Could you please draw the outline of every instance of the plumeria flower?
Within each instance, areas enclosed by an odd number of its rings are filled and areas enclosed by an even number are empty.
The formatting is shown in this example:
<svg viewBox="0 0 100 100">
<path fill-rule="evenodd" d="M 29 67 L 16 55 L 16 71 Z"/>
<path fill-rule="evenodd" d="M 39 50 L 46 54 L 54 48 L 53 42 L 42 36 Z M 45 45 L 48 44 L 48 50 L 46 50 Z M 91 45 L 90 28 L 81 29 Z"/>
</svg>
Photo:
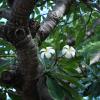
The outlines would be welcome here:
<svg viewBox="0 0 100 100">
<path fill-rule="evenodd" d="M 41 56 L 42 59 L 46 58 L 45 57 L 49 59 L 53 56 L 52 55 L 56 54 L 55 53 L 55 49 L 54 51 L 53 47 L 47 47 L 45 48 L 44 48 L 40 50 Z"/>
<path fill-rule="evenodd" d="M 70 59 L 74 57 L 75 57 L 76 50 L 71 46 L 67 45 L 65 45 L 62 50 L 62 55 L 64 55 L 64 57 Z"/>
<path fill-rule="evenodd" d="M 82 73 L 81 69 L 79 67 L 75 69 L 78 73 Z"/>
</svg>

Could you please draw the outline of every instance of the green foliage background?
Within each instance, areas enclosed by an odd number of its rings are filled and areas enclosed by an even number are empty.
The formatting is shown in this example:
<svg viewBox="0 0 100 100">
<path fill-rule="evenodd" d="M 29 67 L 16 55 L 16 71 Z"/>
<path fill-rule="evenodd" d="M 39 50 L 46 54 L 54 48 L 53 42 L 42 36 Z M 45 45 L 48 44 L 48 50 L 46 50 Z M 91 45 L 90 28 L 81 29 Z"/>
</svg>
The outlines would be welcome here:
<svg viewBox="0 0 100 100">
<path fill-rule="evenodd" d="M 66 96 L 71 100 L 83 100 L 81 99 L 88 100 L 94 100 L 92 99 L 99 100 L 100 98 L 100 62 L 98 61 L 91 65 L 90 64 L 90 60 L 94 58 L 94 56 L 98 53 L 100 57 L 100 23 L 93 28 L 94 23 L 95 23 L 96 19 L 100 18 L 100 12 L 95 9 L 96 8 L 91 8 L 87 6 L 80 1 L 81 2 L 76 2 L 71 8 L 69 13 L 62 18 L 61 18 L 59 23 L 55 28 L 55 29 L 50 32 L 50 36 L 44 41 L 39 49 L 44 48 L 49 46 L 53 47 L 56 51 L 56 55 L 49 60 L 50 59 L 42 59 L 39 61 L 43 62 L 44 70 L 45 74 L 47 78 L 47 83 L 49 91 L 54 100 L 64 100 L 64 96 Z M 10 66 L 15 64 L 16 62 L 16 56 L 15 52 L 16 52 L 15 48 L 9 43 L 1 39 L 0 40 L 0 59 L 3 59 L 3 63 L 1 60 L 0 63 L 0 73 L 5 70 L 9 70 Z M 51 9 L 54 5 L 52 0 L 46 0 L 45 3 L 41 0 L 38 1 L 40 2 L 37 2 L 36 6 L 31 16 L 35 20 L 39 22 L 42 22 L 43 20 L 47 15 L 48 10 Z M 69 36 L 73 37 L 75 39 L 75 43 L 74 47 L 76 50 L 76 57 L 71 59 L 69 59 L 59 56 L 61 55 L 61 51 L 64 45 L 66 45 Z M 20 100 L 13 89 L 10 87 L 6 87 L 8 86 L 1 85 L 0 88 L 0 95 L 3 99 L 4 100 L 9 96 L 5 95 L 8 94 L 11 99 L 12 100 Z M 6 1 L 4 0 L 0 0 L 0 9 L 6 8 L 7 6 Z M 94 33 L 95 34 L 85 39 L 87 30 L 91 30 L 93 29 Z M 1 18 L 0 23 L 1 24 L 5 24 L 5 20 Z M 75 68 L 79 68 L 81 71 L 81 73 L 77 72 Z M 81 67 L 84 65 L 86 67 Z M 87 97 L 86 99 L 82 97 Z M 97 0 L 97 4 L 99 3 Z"/>
</svg>

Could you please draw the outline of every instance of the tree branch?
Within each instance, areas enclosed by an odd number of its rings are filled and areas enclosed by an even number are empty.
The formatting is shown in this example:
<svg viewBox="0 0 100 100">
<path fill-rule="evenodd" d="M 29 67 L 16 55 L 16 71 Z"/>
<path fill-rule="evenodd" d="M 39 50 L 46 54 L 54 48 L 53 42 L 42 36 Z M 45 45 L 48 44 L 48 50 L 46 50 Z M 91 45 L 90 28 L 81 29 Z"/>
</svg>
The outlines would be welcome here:
<svg viewBox="0 0 100 100">
<path fill-rule="evenodd" d="M 50 12 L 49 13 L 47 17 L 44 21 L 40 26 L 39 30 L 36 34 L 36 37 L 41 44 L 41 41 L 45 40 L 47 36 L 48 36 L 50 31 L 54 28 L 59 21 L 61 17 L 64 17 L 62 16 L 66 13 L 65 12 L 67 13 L 69 9 L 72 2 L 72 0 L 56 0 L 55 3 L 55 5 L 52 11 Z"/>
</svg>

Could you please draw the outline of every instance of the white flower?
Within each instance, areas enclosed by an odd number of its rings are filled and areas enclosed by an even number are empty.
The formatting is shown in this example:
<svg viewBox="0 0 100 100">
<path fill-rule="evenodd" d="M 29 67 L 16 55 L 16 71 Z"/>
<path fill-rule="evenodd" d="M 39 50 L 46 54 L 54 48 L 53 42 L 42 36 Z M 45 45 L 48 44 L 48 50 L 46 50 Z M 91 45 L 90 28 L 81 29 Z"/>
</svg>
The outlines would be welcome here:
<svg viewBox="0 0 100 100">
<path fill-rule="evenodd" d="M 81 69 L 79 67 L 75 69 L 78 73 L 82 73 Z"/>
<path fill-rule="evenodd" d="M 12 55 L 15 53 L 13 52 L 15 51 L 11 50 L 8 52 Z"/>
<path fill-rule="evenodd" d="M 44 48 L 40 50 L 42 60 L 43 59 L 45 58 L 43 57 L 49 58 L 47 59 L 51 58 L 51 56 L 55 54 L 55 50 L 51 47 L 48 47 Z"/>
<path fill-rule="evenodd" d="M 65 45 L 62 50 L 62 55 L 63 55 L 67 58 L 69 59 L 75 57 L 75 53 L 76 51 L 72 46 L 66 45 Z"/>
</svg>

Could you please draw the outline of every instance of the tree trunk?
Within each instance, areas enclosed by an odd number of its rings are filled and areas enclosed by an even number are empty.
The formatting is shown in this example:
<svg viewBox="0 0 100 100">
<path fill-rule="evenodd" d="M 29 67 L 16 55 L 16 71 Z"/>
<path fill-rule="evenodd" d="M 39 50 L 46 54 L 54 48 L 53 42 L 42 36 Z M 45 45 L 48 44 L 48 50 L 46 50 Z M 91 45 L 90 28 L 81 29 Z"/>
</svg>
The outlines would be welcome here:
<svg viewBox="0 0 100 100">
<path fill-rule="evenodd" d="M 12 7 L 11 5 L 11 9 L 9 12 L 5 11 L 2 16 L 8 18 L 8 21 L 6 25 L 2 27 L 0 27 L 2 33 L 0 33 L 0 37 L 1 37 L 12 43 L 13 47 L 14 45 L 16 49 L 16 51 L 18 62 L 17 69 L 16 67 L 16 72 L 14 77 L 17 77 L 16 79 L 15 82 L 18 85 L 14 87 L 20 93 L 21 99 L 22 100 L 53 100 L 51 96 L 49 95 L 47 86 L 46 85 L 46 79 L 43 75 L 41 76 L 42 71 L 39 65 L 37 54 L 37 47 L 35 43 L 32 39 L 32 27 L 30 27 L 29 22 L 29 16 L 31 13 L 34 7 L 34 0 L 13 0 Z M 39 42 L 43 40 L 47 37 L 49 33 L 56 25 L 59 21 L 59 20 L 65 13 L 65 12 L 69 10 L 70 5 L 72 2 L 72 0 L 56 0 L 56 4 L 52 12 L 49 13 L 46 20 L 42 23 L 36 35 L 37 40 L 41 40 Z M 11 76 L 13 75 L 12 73 Z M 40 74 L 40 78 L 39 76 Z M 18 78 L 17 76 L 19 76 Z M 10 79 L 12 79 L 11 77 Z M 19 82 L 20 81 L 22 82 Z"/>
<path fill-rule="evenodd" d="M 22 95 L 21 93 L 22 100 L 39 100 L 39 97 L 37 89 L 37 80 L 34 80 L 37 76 L 39 74 L 38 69 L 39 71 L 38 64 L 37 52 L 35 44 L 34 45 L 31 38 L 29 42 L 29 43 L 24 45 L 24 48 L 18 49 L 17 50 L 17 55 L 19 64 L 20 68 L 19 66 L 19 71 L 20 71 L 22 75 L 24 80 L 22 88 Z"/>
</svg>

